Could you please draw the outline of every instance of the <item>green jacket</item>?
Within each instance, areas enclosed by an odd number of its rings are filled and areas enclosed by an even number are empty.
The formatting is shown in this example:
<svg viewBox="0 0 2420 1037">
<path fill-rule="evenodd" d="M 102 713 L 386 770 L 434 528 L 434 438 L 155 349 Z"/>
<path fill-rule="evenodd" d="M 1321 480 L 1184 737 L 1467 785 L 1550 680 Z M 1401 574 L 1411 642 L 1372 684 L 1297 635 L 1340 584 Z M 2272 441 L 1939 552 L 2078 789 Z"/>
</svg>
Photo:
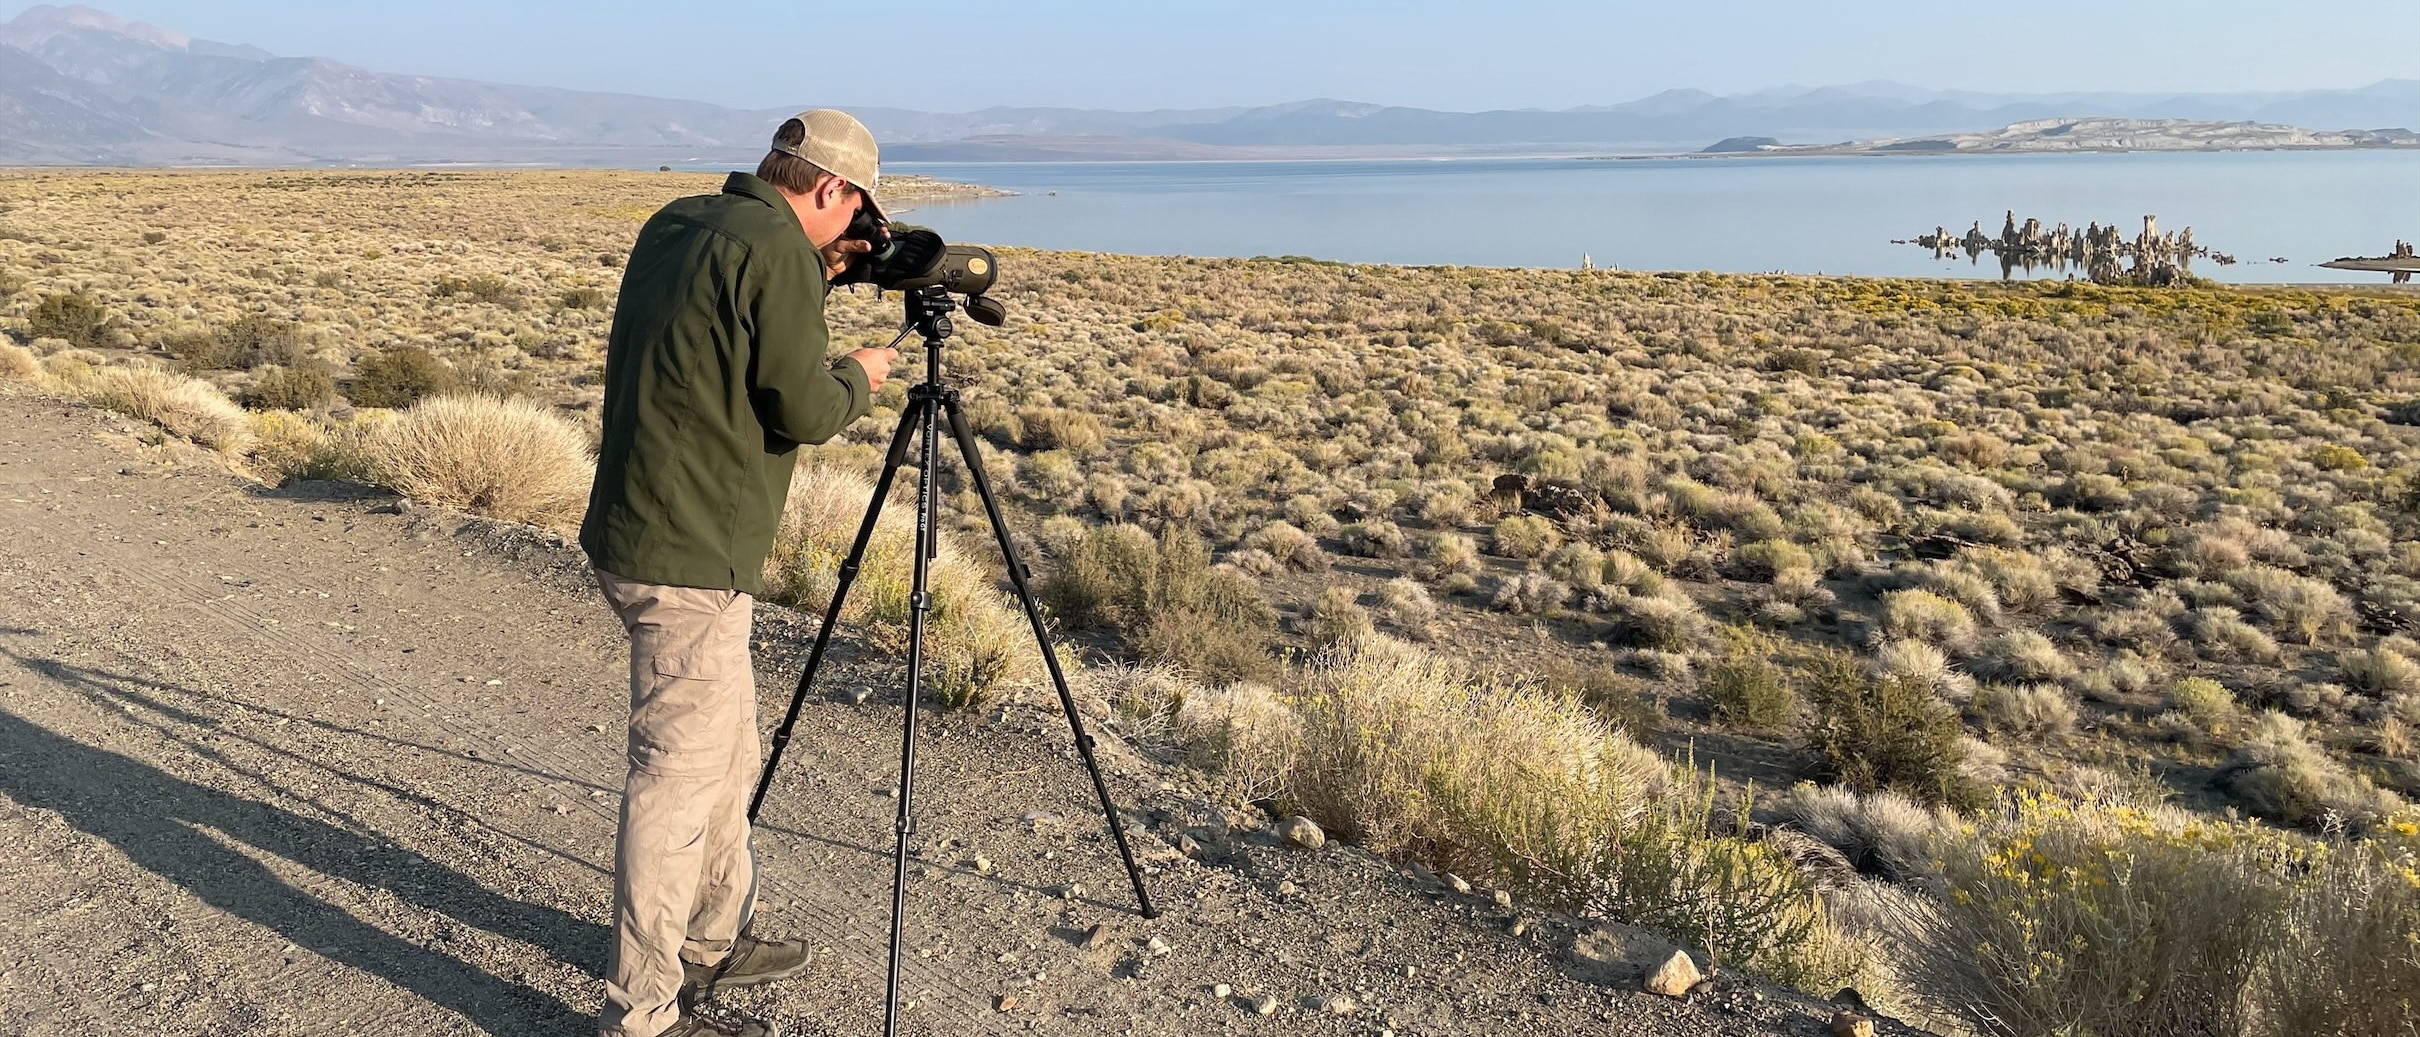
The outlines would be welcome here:
<svg viewBox="0 0 2420 1037">
<path fill-rule="evenodd" d="M 872 407 L 865 372 L 855 363 L 827 366 L 828 333 L 823 306 L 828 287 L 819 254 L 802 231 L 789 204 L 772 186 L 750 174 L 732 173 L 720 194 L 678 198 L 644 224 L 627 262 L 607 347 L 602 443 L 580 540 L 594 567 L 636 581 L 761 594 L 762 571 L 784 508 L 799 445 L 823 443 Z"/>
</svg>

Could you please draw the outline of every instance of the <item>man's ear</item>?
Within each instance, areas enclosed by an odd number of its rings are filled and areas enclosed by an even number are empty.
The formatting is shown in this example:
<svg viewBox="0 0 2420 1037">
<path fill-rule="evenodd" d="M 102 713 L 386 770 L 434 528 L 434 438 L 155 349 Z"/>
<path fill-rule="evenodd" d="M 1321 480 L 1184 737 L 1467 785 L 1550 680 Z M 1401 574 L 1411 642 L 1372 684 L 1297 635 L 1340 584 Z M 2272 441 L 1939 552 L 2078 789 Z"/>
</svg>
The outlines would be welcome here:
<svg viewBox="0 0 2420 1037">
<path fill-rule="evenodd" d="M 818 208 L 833 207 L 841 204 L 846 192 L 853 189 L 845 180 L 837 176 L 826 176 L 815 188 L 815 199 Z"/>
</svg>

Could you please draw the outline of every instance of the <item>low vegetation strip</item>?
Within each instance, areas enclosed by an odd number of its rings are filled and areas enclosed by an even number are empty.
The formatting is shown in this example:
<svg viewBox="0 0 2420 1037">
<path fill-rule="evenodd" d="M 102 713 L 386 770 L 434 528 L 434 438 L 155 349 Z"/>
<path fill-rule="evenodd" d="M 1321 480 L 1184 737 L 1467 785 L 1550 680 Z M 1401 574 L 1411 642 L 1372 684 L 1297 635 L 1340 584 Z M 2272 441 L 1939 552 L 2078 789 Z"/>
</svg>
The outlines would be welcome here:
<svg viewBox="0 0 2420 1037">
<path fill-rule="evenodd" d="M 1818 985 L 1841 978 L 1944 1029 L 1978 1033 L 2265 1032 L 2282 1018 L 2338 1034 L 2402 1033 L 2383 1021 L 2420 996 L 2401 891 L 2420 780 L 2420 299 L 2407 294 L 1438 268 L 1076 255 L 1002 249 L 1010 326 L 952 347 L 972 418 L 1064 632 L 1099 663 L 1097 694 L 1125 728 L 1215 774 L 1235 799 L 1302 811 L 1397 858 L 1480 875 L 1544 903 L 1655 922 L 1727 962 Z M 399 435 L 473 398 L 510 413 L 529 463 L 580 483 L 604 333 L 629 219 L 707 178 L 583 172 L 576 208 L 552 174 L 23 176 L 0 179 L 0 376 L 124 409 L 273 479 L 304 476 L 402 483 Z M 889 387 L 871 419 L 814 452 L 784 531 L 775 594 L 811 608 L 823 601 L 903 395 Z M 1002 607 L 980 542 L 950 548 L 944 697 L 966 703 L 1032 678 L 1023 620 Z M 2032 869 L 2123 878 L 2124 899 L 2044 898 L 2003 859 L 2018 843 Z M 888 336 L 894 301 L 836 294 L 839 348 Z M 2134 950 L 2142 981 L 2120 993 L 2048 936 Z M 2295 956 L 2342 943 L 2367 957 L 2301 970 L 2350 1014 L 2328 1015 L 2278 977 Z M 895 644 L 898 589 L 870 573 L 850 622 Z M 503 514 L 499 483 L 463 472 L 451 501 Z M 2239 892 L 2252 918 L 2228 925 L 2190 913 Z M 2174 1004 L 2230 996 L 2242 1011 L 2180 1019 Z M 979 516 L 954 472 L 942 472 L 948 514 Z M 2207 875 L 2173 869 L 2177 845 L 2225 865 Z M 875 554 L 897 559 L 901 530 L 886 525 Z M 2327 898 L 2359 902 L 2364 930 Z"/>
</svg>

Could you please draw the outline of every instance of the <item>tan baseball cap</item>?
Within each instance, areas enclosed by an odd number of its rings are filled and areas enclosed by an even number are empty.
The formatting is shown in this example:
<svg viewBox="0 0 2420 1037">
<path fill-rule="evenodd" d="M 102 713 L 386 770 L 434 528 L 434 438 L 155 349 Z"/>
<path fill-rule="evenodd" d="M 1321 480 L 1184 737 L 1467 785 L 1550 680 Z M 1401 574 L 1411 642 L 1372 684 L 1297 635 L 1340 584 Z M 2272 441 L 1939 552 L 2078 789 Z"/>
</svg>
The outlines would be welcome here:
<svg viewBox="0 0 2420 1037">
<path fill-rule="evenodd" d="M 837 109 L 817 109 L 800 112 L 794 117 L 806 127 L 805 139 L 797 145 L 784 144 L 777 137 L 772 144 L 772 150 L 788 154 L 812 163 L 858 188 L 876 217 L 884 215 L 876 197 L 879 176 L 878 146 L 871 132 L 855 117 Z"/>
</svg>

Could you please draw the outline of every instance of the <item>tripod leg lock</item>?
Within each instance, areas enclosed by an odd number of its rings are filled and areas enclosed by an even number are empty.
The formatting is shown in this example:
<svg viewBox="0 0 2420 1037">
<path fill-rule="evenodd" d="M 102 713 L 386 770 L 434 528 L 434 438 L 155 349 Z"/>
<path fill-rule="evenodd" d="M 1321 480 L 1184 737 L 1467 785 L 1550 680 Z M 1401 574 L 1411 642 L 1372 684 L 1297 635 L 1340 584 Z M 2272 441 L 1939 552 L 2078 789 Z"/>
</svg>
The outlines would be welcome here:
<svg viewBox="0 0 2420 1037">
<path fill-rule="evenodd" d="M 932 599 L 929 591 L 913 591 L 908 602 L 911 610 L 919 612 L 929 611 L 932 606 Z"/>
</svg>

